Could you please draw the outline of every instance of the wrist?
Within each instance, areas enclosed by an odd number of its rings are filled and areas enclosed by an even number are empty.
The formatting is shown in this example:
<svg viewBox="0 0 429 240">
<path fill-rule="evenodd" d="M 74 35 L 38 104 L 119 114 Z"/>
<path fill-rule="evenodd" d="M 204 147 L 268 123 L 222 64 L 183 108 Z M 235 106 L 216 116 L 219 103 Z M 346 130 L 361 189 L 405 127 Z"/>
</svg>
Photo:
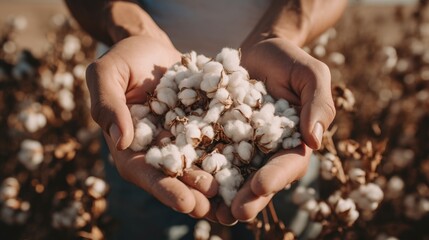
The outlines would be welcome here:
<svg viewBox="0 0 429 240">
<path fill-rule="evenodd" d="M 161 30 L 147 13 L 136 3 L 132 1 L 112 1 L 107 4 L 104 11 L 104 15 L 105 27 L 113 43 L 117 42 L 128 37 L 135 36 L 150 36 L 150 37 L 162 40 L 168 40 L 169 42 L 167 35 Z"/>
<path fill-rule="evenodd" d="M 310 20 L 301 7 L 300 1 L 278 1 L 274 0 L 273 2 L 258 24 L 242 44 L 242 48 L 246 49 L 264 40 L 276 38 L 285 40 L 297 46 L 301 47 L 306 43 L 310 30 Z"/>
</svg>

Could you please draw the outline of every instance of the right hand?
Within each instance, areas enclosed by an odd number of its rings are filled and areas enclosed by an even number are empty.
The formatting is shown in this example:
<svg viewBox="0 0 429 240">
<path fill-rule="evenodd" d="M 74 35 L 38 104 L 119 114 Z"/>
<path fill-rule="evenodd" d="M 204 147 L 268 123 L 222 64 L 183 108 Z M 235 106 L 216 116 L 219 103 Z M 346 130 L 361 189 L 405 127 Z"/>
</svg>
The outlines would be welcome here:
<svg viewBox="0 0 429 240">
<path fill-rule="evenodd" d="M 186 171 L 184 176 L 180 179 L 168 177 L 161 172 L 145 162 L 145 154 L 141 152 L 134 152 L 128 148 L 134 138 L 134 132 L 132 120 L 127 104 L 141 104 L 147 102 L 147 92 L 153 92 L 159 80 L 167 68 L 180 60 L 180 54 L 169 41 L 157 41 L 154 37 L 142 36 L 133 36 L 120 41 L 115 45 L 103 56 L 88 66 L 86 75 L 91 101 L 91 113 L 94 120 L 101 126 L 116 166 L 121 176 L 125 179 L 144 189 L 166 205 L 180 212 L 199 218 L 207 216 L 211 209 L 209 198 L 217 194 L 217 183 L 211 175 L 199 169 Z"/>
</svg>

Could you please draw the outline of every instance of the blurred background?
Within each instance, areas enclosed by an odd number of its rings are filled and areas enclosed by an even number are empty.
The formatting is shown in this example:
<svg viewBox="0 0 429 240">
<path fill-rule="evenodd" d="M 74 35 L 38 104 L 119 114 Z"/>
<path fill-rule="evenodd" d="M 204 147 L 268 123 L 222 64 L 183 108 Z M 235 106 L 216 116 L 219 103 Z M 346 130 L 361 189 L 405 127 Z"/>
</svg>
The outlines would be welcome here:
<svg viewBox="0 0 429 240">
<path fill-rule="evenodd" d="M 334 97 L 338 113 L 334 123 L 325 135 L 322 149 L 316 154 L 320 162 L 321 178 L 318 195 L 310 188 L 297 188 L 292 198 L 302 215 L 312 220 L 310 231 L 306 237 L 310 239 L 429 239 L 429 12 L 428 1 L 384 0 L 351 1 L 344 15 L 337 25 L 305 48 L 308 53 L 328 64 L 331 70 Z M 90 118 L 88 96 L 84 80 L 85 69 L 95 56 L 95 42 L 79 28 L 69 15 L 61 0 L 0 0 L 0 239 L 102 239 L 113 230 L 116 222 L 107 212 L 108 185 L 105 181 L 100 152 L 100 136 L 98 128 Z M 264 218 L 249 224 L 257 239 L 292 239 L 302 226 L 284 219 L 285 225 L 274 217 L 268 220 Z M 212 223 L 210 235 L 229 240 L 228 230 Z M 281 202 L 276 202 L 273 209 L 266 210 L 265 214 L 275 216 L 283 211 Z M 195 239 L 209 239 L 197 234 Z"/>
</svg>

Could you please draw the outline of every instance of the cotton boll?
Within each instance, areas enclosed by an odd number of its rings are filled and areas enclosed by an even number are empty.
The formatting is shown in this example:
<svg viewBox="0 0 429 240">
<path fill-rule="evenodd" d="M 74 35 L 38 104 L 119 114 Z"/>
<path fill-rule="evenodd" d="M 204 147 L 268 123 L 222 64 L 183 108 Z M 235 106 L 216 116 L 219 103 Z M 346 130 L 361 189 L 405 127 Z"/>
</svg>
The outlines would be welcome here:
<svg viewBox="0 0 429 240">
<path fill-rule="evenodd" d="M 177 108 L 176 106 L 176 108 L 169 110 L 165 115 L 164 123 L 164 127 L 165 129 L 169 129 L 174 122 L 177 118 L 183 119 L 185 121 L 187 120 L 182 118 L 185 117 L 185 113 L 181 108 Z"/>
<path fill-rule="evenodd" d="M 293 128 L 295 127 L 295 123 L 288 118 L 283 116 L 280 117 L 277 117 L 280 119 L 281 123 L 281 127 L 290 130 L 286 133 L 288 134 L 284 133 L 283 132 L 283 136 L 286 137 L 290 136 L 292 133 Z"/>
<path fill-rule="evenodd" d="M 355 209 L 355 203 L 350 199 L 339 199 L 339 200 L 335 209 L 336 213 L 343 213 L 352 209 Z"/>
<path fill-rule="evenodd" d="M 75 107 L 74 95 L 73 94 L 70 90 L 66 89 L 62 89 L 57 93 L 58 95 L 58 103 L 64 110 L 68 111 L 72 111 Z"/>
<path fill-rule="evenodd" d="M 298 146 L 302 143 L 300 139 L 289 138 L 285 138 L 282 143 L 282 148 L 285 149 L 289 149 L 294 148 Z"/>
<path fill-rule="evenodd" d="M 321 163 L 321 174 L 322 178 L 326 180 L 330 180 L 334 178 L 335 177 L 335 173 L 336 171 L 333 162 L 326 160 L 322 160 Z"/>
<path fill-rule="evenodd" d="M 331 209 L 327 203 L 322 201 L 323 202 L 319 202 L 319 211 L 322 216 L 322 217 L 327 218 L 330 214 L 331 216 Z"/>
<path fill-rule="evenodd" d="M 250 85 L 248 75 L 243 73 L 244 72 L 236 71 L 238 72 L 234 72 L 229 75 L 229 82 L 227 88 L 230 92 L 234 89 L 242 85 L 246 85 L 247 88 Z"/>
<path fill-rule="evenodd" d="M 366 175 L 365 171 L 359 168 L 353 168 L 349 170 L 348 175 L 351 181 L 355 183 L 364 184 L 365 184 L 366 181 L 365 176 Z"/>
<path fill-rule="evenodd" d="M 155 167 L 156 168 L 160 168 L 160 164 L 162 163 L 163 156 L 161 150 L 157 147 L 151 147 L 147 153 L 146 152 L 145 159 L 146 163 L 147 163 Z"/>
<path fill-rule="evenodd" d="M 404 188 L 405 184 L 401 177 L 395 176 L 393 176 L 393 177 L 389 179 L 385 193 L 386 195 L 386 199 L 396 199 L 402 195 L 403 193 Z"/>
<path fill-rule="evenodd" d="M 72 74 L 68 72 L 64 72 L 60 73 L 58 72 L 53 76 L 54 88 L 56 89 L 65 88 L 69 90 L 73 90 L 74 82 L 74 78 Z"/>
<path fill-rule="evenodd" d="M 210 232 L 211 228 L 210 223 L 204 220 L 199 220 L 196 224 L 194 230 L 194 239 L 199 240 L 209 240 L 210 236 Z"/>
<path fill-rule="evenodd" d="M 216 92 L 214 98 L 215 99 L 220 102 L 222 103 L 226 103 L 229 99 L 230 101 L 230 95 L 226 88 L 218 88 Z M 230 102 L 229 104 L 231 104 Z"/>
<path fill-rule="evenodd" d="M 134 138 L 130 146 L 130 149 L 137 152 L 137 151 L 141 151 L 145 149 L 153 140 L 155 134 L 154 133 L 156 130 L 156 126 L 152 125 L 154 124 L 147 119 L 145 118 L 140 121 L 138 121 L 134 128 Z"/>
<path fill-rule="evenodd" d="M 158 115 L 161 115 L 168 111 L 168 106 L 164 103 L 156 99 L 152 99 L 150 102 L 150 107 L 153 112 Z"/>
<path fill-rule="evenodd" d="M 173 177 L 182 176 L 183 174 L 184 164 L 183 159 L 177 157 L 181 156 L 177 154 L 171 154 L 164 156 L 163 160 L 161 164 L 161 168 L 167 176 Z"/>
<path fill-rule="evenodd" d="M 194 162 L 196 159 L 197 161 L 198 156 L 194 148 L 191 144 L 187 144 L 184 146 L 180 147 L 180 151 L 183 155 L 185 159 L 185 164 L 186 162 L 185 168 L 190 168 Z"/>
<path fill-rule="evenodd" d="M 264 83 L 260 81 L 253 80 L 252 85 L 253 83 L 253 88 L 257 91 L 261 93 L 262 95 L 266 95 L 267 93 Z"/>
<path fill-rule="evenodd" d="M 31 103 L 27 106 L 18 114 L 18 118 L 22 123 L 27 131 L 31 133 L 35 132 L 41 129 L 46 126 L 47 121 L 46 117 L 42 112 L 42 106 L 40 103 L 34 102 L 36 103 Z"/>
<path fill-rule="evenodd" d="M 207 123 L 203 122 L 203 118 L 201 116 L 189 115 L 188 118 L 188 123 L 191 123 L 197 125 L 200 129 L 207 125 Z"/>
<path fill-rule="evenodd" d="M 232 121 L 228 121 L 224 127 L 224 131 L 226 136 L 232 140 L 233 142 L 237 142 L 251 140 L 253 135 L 253 129 L 251 125 L 247 123 L 238 120 L 234 120 Z"/>
<path fill-rule="evenodd" d="M 156 92 L 160 89 L 165 88 L 169 88 L 175 91 L 179 90 L 178 89 L 178 87 L 174 79 L 174 77 L 176 73 L 173 71 L 167 71 L 161 78 L 159 83 L 156 88 Z"/>
<path fill-rule="evenodd" d="M 282 133 L 281 122 L 279 118 L 275 117 L 273 117 L 271 121 L 267 121 L 266 124 L 263 125 L 256 129 L 255 133 L 255 137 L 260 140 L 258 142 L 263 145 L 265 145 L 271 143 L 278 143 L 282 135 Z"/>
<path fill-rule="evenodd" d="M 175 79 L 176 84 L 179 85 L 181 81 L 182 81 L 186 78 L 187 78 L 192 75 L 192 72 L 182 65 L 175 68 L 176 72 Z"/>
<path fill-rule="evenodd" d="M 198 72 L 199 70 L 199 69 L 196 63 L 197 63 L 197 56 L 195 51 L 191 51 L 190 53 L 187 53 L 182 56 L 181 63 L 186 67 L 192 72 Z"/>
<path fill-rule="evenodd" d="M 254 150 L 253 145 L 246 141 L 241 141 L 238 146 L 237 149 L 237 151 L 238 155 L 245 164 L 249 164 L 253 154 Z"/>
<path fill-rule="evenodd" d="M 204 158 L 201 166 L 203 170 L 212 174 L 217 172 L 224 168 L 229 166 L 229 163 L 225 156 L 222 154 L 218 153 L 214 152 L 216 153 L 211 153 Z"/>
<path fill-rule="evenodd" d="M 237 50 L 229 48 L 223 48 L 220 53 L 216 56 L 216 61 L 217 61 L 223 64 L 223 66 L 227 72 L 231 72 L 238 71 L 240 66 L 240 54 Z"/>
<path fill-rule="evenodd" d="M 16 178 L 12 177 L 7 177 L 9 178 L 4 179 L 0 187 L 0 202 L 3 201 L 4 201 L 10 198 L 15 198 L 18 196 L 20 188 L 20 184 L 18 180 Z"/>
<path fill-rule="evenodd" d="M 236 107 L 225 112 L 222 116 L 219 122 L 224 125 L 227 122 L 231 120 L 239 120 L 243 122 L 248 122 L 251 116 L 252 112 L 253 111 L 251 107 L 245 104 L 241 104 Z"/>
<path fill-rule="evenodd" d="M 281 98 L 277 100 L 274 104 L 275 109 L 275 113 L 282 113 L 286 110 L 290 108 L 290 106 L 287 100 Z"/>
<path fill-rule="evenodd" d="M 301 208 L 308 212 L 309 212 L 310 216 L 315 215 L 316 215 L 319 209 L 317 201 L 314 199 L 309 199 L 308 201 L 304 202 L 301 206 Z"/>
<path fill-rule="evenodd" d="M 235 168 L 223 168 L 223 169 L 216 173 L 215 176 L 216 181 L 220 184 L 219 189 L 219 193 L 222 197 L 227 206 L 230 206 L 233 198 L 234 198 L 237 192 L 237 190 L 240 186 L 244 180 L 240 172 Z"/>
<path fill-rule="evenodd" d="M 184 122 L 183 120 L 179 121 L 180 120 L 176 119 L 171 126 L 170 129 L 171 134 L 176 137 L 180 134 L 183 133 L 184 135 L 185 127 L 186 119 Z"/>
<path fill-rule="evenodd" d="M 225 186 L 219 186 L 219 193 L 222 197 L 226 205 L 229 206 L 232 204 L 232 200 L 233 200 L 238 191 L 238 188 L 232 188 Z"/>
<path fill-rule="evenodd" d="M 289 118 L 288 116 L 289 120 L 291 120 L 294 124 L 296 127 L 299 123 L 299 117 L 297 116 L 289 116 Z"/>
<path fill-rule="evenodd" d="M 203 119 L 204 122 L 207 123 L 213 123 L 217 122 L 220 117 L 222 112 L 224 111 L 225 107 L 223 104 L 219 103 L 217 103 L 209 109 Z"/>
<path fill-rule="evenodd" d="M 234 108 L 235 111 L 241 115 L 247 120 L 249 120 L 251 117 L 252 113 L 252 109 L 249 105 L 245 104 L 241 104 Z M 240 120 L 238 116 L 235 118 L 238 120 Z"/>
<path fill-rule="evenodd" d="M 335 212 L 340 216 L 342 220 L 348 224 L 350 226 L 356 221 L 359 216 L 359 212 L 356 210 L 356 206 L 352 199 L 348 199 L 350 198 L 344 199 L 340 198 L 337 203 L 335 208 Z"/>
<path fill-rule="evenodd" d="M 105 181 L 99 178 L 93 176 L 89 176 L 85 181 L 85 185 L 88 189 L 88 192 L 90 196 L 96 199 L 98 199 L 106 195 L 108 189 L 107 185 Z"/>
<path fill-rule="evenodd" d="M 162 162 L 160 165 L 161 169 L 168 175 L 172 177 L 180 176 L 183 174 L 183 170 L 185 167 L 184 162 L 184 158 L 182 158 L 182 155 L 179 148 L 173 144 L 169 144 L 162 148 L 161 151 L 163 158 L 162 157 Z"/>
<path fill-rule="evenodd" d="M 299 205 L 303 204 L 308 201 L 316 198 L 316 193 L 315 189 L 311 188 L 307 188 L 302 186 L 298 186 L 294 191 L 292 197 L 292 201 L 294 204 Z"/>
<path fill-rule="evenodd" d="M 188 144 L 190 144 L 195 147 L 196 145 L 197 147 L 201 140 L 201 131 L 197 124 L 190 123 L 185 126 L 185 130 L 186 140 Z"/>
<path fill-rule="evenodd" d="M 65 36 L 64 41 L 63 47 L 62 56 L 64 59 L 69 60 L 81 49 L 81 43 L 79 38 L 73 35 L 69 34 Z"/>
<path fill-rule="evenodd" d="M 263 95 L 263 102 L 266 103 L 270 103 L 274 104 L 275 102 L 275 100 L 271 95 L 267 94 L 268 95 Z"/>
<path fill-rule="evenodd" d="M 213 127 L 211 125 L 207 125 L 201 129 L 202 137 L 202 141 L 204 144 L 208 144 L 212 143 L 213 140 L 215 136 L 215 133 Z"/>
<path fill-rule="evenodd" d="M 188 144 L 187 142 L 186 135 L 186 134 L 182 132 L 182 133 L 177 134 L 176 138 L 175 139 L 175 144 L 180 147 L 180 146 L 184 146 Z"/>
<path fill-rule="evenodd" d="M 27 131 L 31 133 L 35 132 L 42 128 L 46 126 L 47 120 L 44 114 L 40 113 L 36 113 L 28 112 L 26 113 L 21 113 L 20 112 L 19 117 L 23 122 L 23 124 Z"/>
<path fill-rule="evenodd" d="M 203 73 L 205 74 L 210 73 L 214 73 L 220 75 L 223 70 L 223 65 L 220 63 L 215 61 L 211 61 L 207 63 L 203 66 Z"/>
<path fill-rule="evenodd" d="M 174 89 L 173 85 L 178 85 L 176 84 L 175 83 L 175 77 L 177 72 L 176 71 L 173 65 L 172 69 L 167 70 L 161 78 L 160 81 L 161 82 L 156 86 L 160 88 L 165 87 L 169 87 Z M 171 84 L 172 81 L 175 84 Z M 162 81 L 163 84 L 161 84 Z"/>
<path fill-rule="evenodd" d="M 211 59 L 203 55 L 198 55 L 197 57 L 196 64 L 199 69 L 203 69 L 203 68 L 207 63 L 211 61 Z"/>
<path fill-rule="evenodd" d="M 195 90 L 191 89 L 183 89 L 178 95 L 179 100 L 186 106 L 189 106 L 195 103 L 198 99 L 198 94 Z"/>
<path fill-rule="evenodd" d="M 263 126 L 267 123 L 270 123 L 274 117 L 274 105 L 269 103 L 266 104 L 265 103 L 259 111 L 254 111 L 252 114 L 251 118 L 252 126 L 256 127 L 254 128 L 260 128 L 258 127 Z"/>
<path fill-rule="evenodd" d="M 354 200 L 360 209 L 362 209 L 368 211 L 374 211 L 382 200 L 384 196 L 383 192 L 378 185 L 377 185 L 373 183 L 367 183 L 369 184 L 359 186 L 359 188 L 354 190 L 350 193 L 350 198 Z"/>
<path fill-rule="evenodd" d="M 200 89 L 200 85 L 203 78 L 203 73 L 199 72 L 200 73 L 196 73 L 184 79 L 180 82 L 178 87 L 181 91 L 184 88 L 196 89 Z"/>
<path fill-rule="evenodd" d="M 206 112 L 202 109 L 200 108 L 196 108 L 198 109 L 195 109 L 191 111 L 190 115 L 199 116 L 201 117 Z"/>
<path fill-rule="evenodd" d="M 141 104 L 134 104 L 129 107 L 130 113 L 133 119 L 140 120 L 147 116 L 149 114 L 150 110 L 149 106 Z"/>
<path fill-rule="evenodd" d="M 174 108 L 177 102 L 177 92 L 170 88 L 159 88 L 161 89 L 157 89 L 156 93 L 157 93 L 156 95 L 159 101 L 164 103 L 171 108 Z"/>
<path fill-rule="evenodd" d="M 233 145 L 226 145 L 222 151 L 222 153 L 226 158 L 229 161 L 227 162 L 232 162 L 234 159 L 234 155 L 235 149 Z"/>
<path fill-rule="evenodd" d="M 42 162 L 44 158 L 44 152 L 42 144 L 40 142 L 33 140 L 25 139 L 27 140 L 22 141 L 21 143 L 20 150 L 18 153 L 18 160 L 29 170 L 35 170 Z"/>
<path fill-rule="evenodd" d="M 219 73 L 208 73 L 204 74 L 203 79 L 201 82 L 200 87 L 200 89 L 206 92 L 207 93 L 213 93 L 217 90 L 218 86 L 222 80 L 223 75 L 222 75 L 220 71 Z"/>
<path fill-rule="evenodd" d="M 235 102 L 239 103 L 243 103 L 244 99 L 250 88 L 250 84 L 246 78 L 241 74 L 237 72 L 235 72 L 229 76 L 229 80 L 228 84 L 227 89 L 230 93 L 234 101 Z"/>
</svg>

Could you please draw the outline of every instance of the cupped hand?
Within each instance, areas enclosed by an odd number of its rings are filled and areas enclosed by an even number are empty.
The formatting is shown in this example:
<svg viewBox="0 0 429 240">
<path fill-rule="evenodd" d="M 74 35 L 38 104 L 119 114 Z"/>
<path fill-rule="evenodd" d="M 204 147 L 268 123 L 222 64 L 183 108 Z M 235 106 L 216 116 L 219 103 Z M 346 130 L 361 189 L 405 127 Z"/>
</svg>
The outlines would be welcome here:
<svg viewBox="0 0 429 240">
<path fill-rule="evenodd" d="M 329 126 L 335 115 L 335 109 L 332 98 L 330 72 L 325 64 L 312 57 L 297 46 L 283 39 L 273 38 L 261 42 L 249 48 L 243 50 L 242 63 L 252 77 L 266 82 L 267 91 L 275 98 L 284 98 L 300 109 L 300 130 L 305 144 L 293 149 L 283 150 L 269 159 L 266 164 L 247 180 L 236 196 L 232 203 L 231 210 L 234 217 L 243 221 L 253 219 L 268 203 L 274 195 L 290 183 L 301 178 L 306 172 L 312 150 L 320 147 L 323 133 Z"/>
<path fill-rule="evenodd" d="M 184 176 L 180 179 L 168 177 L 145 162 L 145 154 L 133 152 L 127 148 L 133 140 L 134 134 L 132 119 L 127 104 L 141 104 L 147 101 L 147 93 L 153 92 L 156 86 L 166 69 L 180 60 L 180 54 L 170 42 L 157 40 L 151 37 L 143 36 L 133 36 L 119 42 L 104 55 L 89 66 L 87 70 L 87 82 L 91 99 L 91 112 L 94 119 L 102 128 L 111 153 L 119 172 L 122 177 L 147 191 L 166 205 L 180 212 L 187 213 L 194 217 L 203 217 L 209 213 L 211 207 L 208 198 L 217 194 L 217 183 L 210 174 L 198 169 L 193 169 L 185 172 Z"/>
</svg>

